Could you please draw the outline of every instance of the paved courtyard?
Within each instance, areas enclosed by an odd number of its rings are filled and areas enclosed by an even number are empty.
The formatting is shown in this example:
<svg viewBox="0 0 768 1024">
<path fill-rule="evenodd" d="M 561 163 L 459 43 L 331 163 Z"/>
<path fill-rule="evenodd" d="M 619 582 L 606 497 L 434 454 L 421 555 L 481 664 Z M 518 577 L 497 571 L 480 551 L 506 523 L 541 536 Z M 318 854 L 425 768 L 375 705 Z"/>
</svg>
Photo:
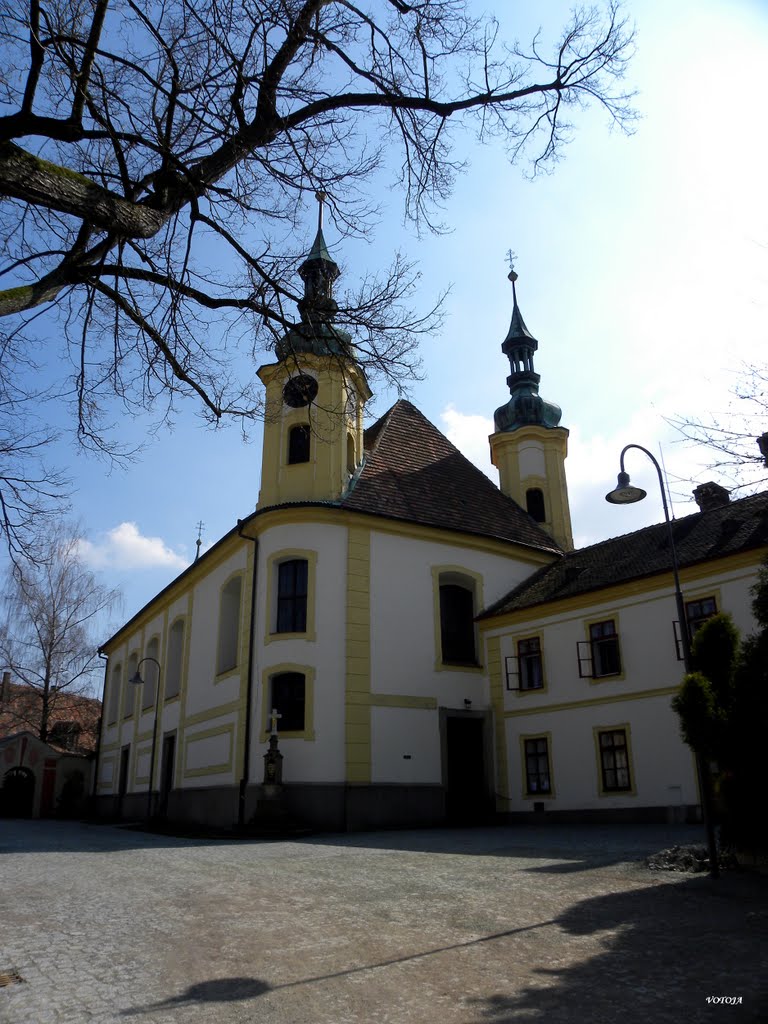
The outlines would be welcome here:
<svg viewBox="0 0 768 1024">
<path fill-rule="evenodd" d="M 717 883 L 704 877 L 649 873 L 638 864 L 642 855 L 675 843 L 699 840 L 699 829 L 637 826 L 531 827 L 367 833 L 280 842 L 170 839 L 112 827 L 52 822 L 0 821 L 0 974 L 17 974 L 23 979 L 0 989 L 0 1020 L 5 1024 L 261 1024 L 502 1024 L 508 1022 L 631 1024 L 768 1021 L 768 879 L 729 872 Z M 741 1003 L 706 1002 L 709 997 L 741 997 Z"/>
</svg>

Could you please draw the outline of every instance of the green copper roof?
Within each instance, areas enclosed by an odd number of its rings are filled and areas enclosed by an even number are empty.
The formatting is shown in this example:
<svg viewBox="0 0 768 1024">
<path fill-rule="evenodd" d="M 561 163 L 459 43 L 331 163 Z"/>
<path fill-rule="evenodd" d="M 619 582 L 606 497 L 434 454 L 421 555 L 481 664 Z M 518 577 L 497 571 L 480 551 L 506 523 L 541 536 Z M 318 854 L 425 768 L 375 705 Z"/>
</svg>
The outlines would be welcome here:
<svg viewBox="0 0 768 1024">
<path fill-rule="evenodd" d="M 322 228 L 319 228 L 316 237 L 305 262 L 306 263 L 317 260 L 321 260 L 336 265 L 329 252 L 323 235 Z"/>
</svg>

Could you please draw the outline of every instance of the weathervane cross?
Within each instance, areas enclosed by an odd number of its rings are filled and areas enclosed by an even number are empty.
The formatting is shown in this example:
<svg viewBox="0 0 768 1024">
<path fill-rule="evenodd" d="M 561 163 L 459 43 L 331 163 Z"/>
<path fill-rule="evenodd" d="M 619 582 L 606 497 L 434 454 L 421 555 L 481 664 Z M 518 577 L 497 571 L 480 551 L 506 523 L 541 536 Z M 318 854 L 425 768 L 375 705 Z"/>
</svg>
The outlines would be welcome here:
<svg viewBox="0 0 768 1024">
<path fill-rule="evenodd" d="M 319 205 L 318 216 L 318 230 L 322 230 L 323 224 L 324 203 L 327 196 L 327 192 L 320 190 L 315 192 L 315 197 Z"/>
</svg>

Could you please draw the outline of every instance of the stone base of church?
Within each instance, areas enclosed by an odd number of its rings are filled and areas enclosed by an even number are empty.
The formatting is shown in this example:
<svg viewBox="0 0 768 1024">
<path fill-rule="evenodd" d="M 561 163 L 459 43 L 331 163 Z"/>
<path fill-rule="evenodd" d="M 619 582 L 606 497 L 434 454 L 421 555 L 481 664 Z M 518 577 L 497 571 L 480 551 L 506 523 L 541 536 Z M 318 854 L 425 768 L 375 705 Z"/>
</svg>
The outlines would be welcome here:
<svg viewBox="0 0 768 1024">
<path fill-rule="evenodd" d="M 499 821 L 510 824 L 520 823 L 585 824 L 616 824 L 621 823 L 652 824 L 689 824 L 702 822 L 700 805 L 649 806 L 641 807 L 566 809 L 551 809 L 544 804 L 543 809 L 524 811 L 500 813 L 498 817 Z"/>
<path fill-rule="evenodd" d="M 424 827 L 445 823 L 445 797 L 443 786 L 430 786 L 315 784 L 287 784 L 282 787 L 281 810 L 291 822 L 322 831 L 358 831 L 396 827 Z M 169 793 L 164 818 L 170 823 L 193 824 L 230 829 L 238 820 L 238 788 L 233 786 L 174 789 Z M 146 817 L 147 801 L 146 792 L 124 795 L 120 808 L 117 796 L 98 796 L 94 806 L 96 816 L 109 819 L 140 820 Z M 258 823 L 259 808 L 264 806 L 263 786 L 252 784 L 246 790 L 245 819 L 247 824 Z"/>
</svg>

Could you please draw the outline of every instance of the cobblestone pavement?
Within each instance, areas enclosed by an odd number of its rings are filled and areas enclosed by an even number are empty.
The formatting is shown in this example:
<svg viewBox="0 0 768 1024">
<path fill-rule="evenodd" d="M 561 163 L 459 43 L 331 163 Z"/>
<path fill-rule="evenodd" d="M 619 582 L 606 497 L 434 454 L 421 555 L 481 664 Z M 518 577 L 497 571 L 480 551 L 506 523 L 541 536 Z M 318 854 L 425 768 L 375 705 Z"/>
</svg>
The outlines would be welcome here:
<svg viewBox="0 0 768 1024">
<path fill-rule="evenodd" d="M 287 842 L 170 839 L 112 827 L 72 823 L 0 821 L 0 974 L 16 972 L 25 980 L 0 989 L 0 1020 L 5 1024 L 324 1024 L 501 1024 L 520 1021 L 554 1024 L 695 1024 L 712 1021 L 768 1022 L 768 878 L 729 872 L 716 883 L 706 877 L 650 873 L 638 863 L 642 855 L 672 844 L 699 840 L 700 830 L 638 826 L 538 827 L 393 832 L 319 837 Z M 741 997 L 741 1004 L 705 1001 L 709 997 Z"/>
</svg>

